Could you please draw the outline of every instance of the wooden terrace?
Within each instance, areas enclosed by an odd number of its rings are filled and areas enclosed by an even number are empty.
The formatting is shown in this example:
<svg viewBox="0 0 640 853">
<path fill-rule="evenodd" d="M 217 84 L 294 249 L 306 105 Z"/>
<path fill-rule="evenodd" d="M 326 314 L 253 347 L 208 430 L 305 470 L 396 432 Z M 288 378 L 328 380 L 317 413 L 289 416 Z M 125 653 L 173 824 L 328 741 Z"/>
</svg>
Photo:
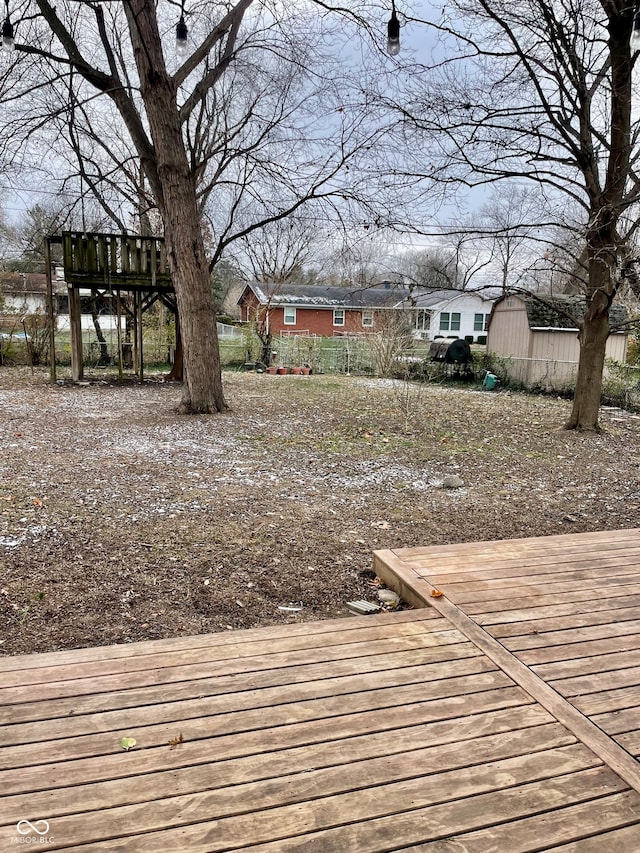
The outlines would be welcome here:
<svg viewBox="0 0 640 853">
<path fill-rule="evenodd" d="M 636 853 L 640 846 L 640 529 L 375 552 L 375 571 L 417 609 L 395 613 L 0 659 L 0 850 L 20 849 L 21 843 L 39 850 L 145 853 L 240 851 L 247 853 L 375 853 L 419 850 L 434 853 Z M 120 747 L 125 736 L 137 742 L 129 752 Z"/>
</svg>

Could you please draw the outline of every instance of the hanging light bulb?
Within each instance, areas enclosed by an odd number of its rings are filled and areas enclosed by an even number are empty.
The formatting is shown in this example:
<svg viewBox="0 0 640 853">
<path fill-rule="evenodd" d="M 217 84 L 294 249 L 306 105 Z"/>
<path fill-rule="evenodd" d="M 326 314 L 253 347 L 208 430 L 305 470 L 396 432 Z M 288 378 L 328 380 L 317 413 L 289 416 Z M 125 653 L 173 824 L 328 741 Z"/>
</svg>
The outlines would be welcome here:
<svg viewBox="0 0 640 853">
<path fill-rule="evenodd" d="M 176 52 L 178 56 L 183 57 L 187 54 L 188 42 L 188 29 L 184 19 L 184 8 L 183 10 L 180 19 L 176 27 Z"/>
<path fill-rule="evenodd" d="M 13 51 L 15 48 L 14 33 L 14 29 L 9 16 L 9 0 L 5 0 L 6 10 L 6 18 L 2 27 L 2 48 L 8 51 Z"/>
<path fill-rule="evenodd" d="M 400 24 L 396 14 L 395 6 L 395 2 L 392 2 L 392 14 L 387 26 L 387 32 L 388 36 L 387 43 L 387 51 L 390 56 L 396 56 L 400 51 Z"/>
<path fill-rule="evenodd" d="M 634 16 L 632 32 L 630 38 L 630 47 L 633 52 L 640 50 L 640 8 L 638 8 Z"/>
</svg>

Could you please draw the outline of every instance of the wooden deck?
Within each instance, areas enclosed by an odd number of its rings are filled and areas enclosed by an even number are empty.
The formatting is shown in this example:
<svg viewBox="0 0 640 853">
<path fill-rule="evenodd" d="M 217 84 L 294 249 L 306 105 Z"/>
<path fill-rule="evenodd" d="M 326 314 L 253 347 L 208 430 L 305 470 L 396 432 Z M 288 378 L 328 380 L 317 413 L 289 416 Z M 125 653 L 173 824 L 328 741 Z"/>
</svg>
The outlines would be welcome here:
<svg viewBox="0 0 640 853">
<path fill-rule="evenodd" d="M 523 853 L 527 851 L 634 853 L 640 848 L 640 530 L 376 552 L 376 571 L 422 610 L 48 654 L 0 659 L 0 850 L 20 849 L 20 843 L 44 850 L 169 853 L 242 850 L 246 853 L 369 853 L 422 850 L 437 853 Z M 119 747 L 123 736 L 137 739 L 131 752 Z"/>
</svg>

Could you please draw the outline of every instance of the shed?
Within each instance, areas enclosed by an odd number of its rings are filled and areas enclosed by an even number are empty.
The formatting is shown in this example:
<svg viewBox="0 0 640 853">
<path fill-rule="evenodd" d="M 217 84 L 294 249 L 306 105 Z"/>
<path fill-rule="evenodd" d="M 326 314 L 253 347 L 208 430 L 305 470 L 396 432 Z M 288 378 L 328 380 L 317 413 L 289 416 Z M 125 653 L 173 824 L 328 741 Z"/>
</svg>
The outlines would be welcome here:
<svg viewBox="0 0 640 853">
<path fill-rule="evenodd" d="M 489 322 L 487 342 L 487 352 L 509 360 L 505 367 L 511 380 L 527 385 L 544 385 L 548 387 L 560 387 L 575 380 L 579 356 L 578 330 L 584 316 L 586 303 L 583 297 L 522 294 L 511 294 L 499 298 L 494 305 Z M 614 304 L 610 312 L 612 331 L 606 346 L 607 357 L 623 363 L 626 359 L 627 331 L 621 325 L 628 319 L 625 309 Z"/>
</svg>

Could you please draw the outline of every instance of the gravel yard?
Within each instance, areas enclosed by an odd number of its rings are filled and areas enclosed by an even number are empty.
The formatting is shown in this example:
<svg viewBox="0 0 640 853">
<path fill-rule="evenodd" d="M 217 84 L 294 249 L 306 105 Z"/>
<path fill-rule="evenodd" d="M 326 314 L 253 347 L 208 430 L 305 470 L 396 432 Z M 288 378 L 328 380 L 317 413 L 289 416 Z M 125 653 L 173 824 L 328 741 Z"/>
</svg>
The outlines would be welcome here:
<svg viewBox="0 0 640 853">
<path fill-rule="evenodd" d="M 569 401 L 466 387 L 420 386 L 363 378 L 230 373 L 225 376 L 230 413 L 213 417 L 186 417 L 176 413 L 181 389 L 170 383 L 51 385 L 46 373 L 0 367 L 0 654 L 16 654 L 344 616 L 348 600 L 377 597 L 369 582 L 373 549 L 640 526 L 640 419 L 617 409 L 604 411 L 602 436 L 562 432 Z M 463 482 L 458 488 L 442 487 L 453 474 Z"/>
</svg>

